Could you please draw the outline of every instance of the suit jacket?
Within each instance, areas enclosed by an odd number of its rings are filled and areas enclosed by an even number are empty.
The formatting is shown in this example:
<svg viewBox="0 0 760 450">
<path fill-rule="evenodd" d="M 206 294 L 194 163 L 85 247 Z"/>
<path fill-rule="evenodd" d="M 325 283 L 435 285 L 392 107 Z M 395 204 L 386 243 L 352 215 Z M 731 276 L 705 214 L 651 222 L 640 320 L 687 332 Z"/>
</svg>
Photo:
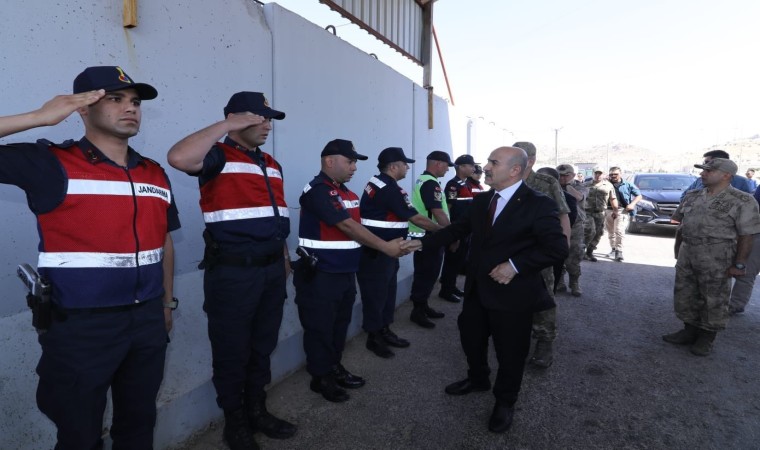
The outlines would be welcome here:
<svg viewBox="0 0 760 450">
<path fill-rule="evenodd" d="M 557 205 L 552 199 L 532 189 L 523 182 L 489 229 L 488 206 L 494 194 L 493 190 L 476 196 L 467 216 L 438 232 L 425 236 L 422 241 L 424 247 L 434 247 L 447 245 L 472 233 L 469 262 L 467 267 L 465 289 L 465 299 L 477 297 L 485 308 L 507 311 L 538 311 L 551 308 L 554 304 L 541 275 L 541 270 L 563 261 L 568 255 L 568 245 L 560 224 Z M 488 275 L 494 267 L 511 259 L 519 273 L 506 286 L 496 282 Z"/>
</svg>

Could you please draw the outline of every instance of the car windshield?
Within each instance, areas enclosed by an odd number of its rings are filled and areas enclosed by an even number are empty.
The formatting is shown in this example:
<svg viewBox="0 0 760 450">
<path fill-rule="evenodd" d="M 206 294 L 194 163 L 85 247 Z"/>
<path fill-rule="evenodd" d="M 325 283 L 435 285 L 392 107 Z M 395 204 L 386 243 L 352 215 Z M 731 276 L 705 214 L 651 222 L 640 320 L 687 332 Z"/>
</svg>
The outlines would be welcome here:
<svg viewBox="0 0 760 450">
<path fill-rule="evenodd" d="M 644 190 L 671 190 L 682 191 L 688 188 L 694 180 L 694 178 L 688 175 L 668 174 L 648 174 L 637 177 L 636 184 L 639 189 Z"/>
</svg>

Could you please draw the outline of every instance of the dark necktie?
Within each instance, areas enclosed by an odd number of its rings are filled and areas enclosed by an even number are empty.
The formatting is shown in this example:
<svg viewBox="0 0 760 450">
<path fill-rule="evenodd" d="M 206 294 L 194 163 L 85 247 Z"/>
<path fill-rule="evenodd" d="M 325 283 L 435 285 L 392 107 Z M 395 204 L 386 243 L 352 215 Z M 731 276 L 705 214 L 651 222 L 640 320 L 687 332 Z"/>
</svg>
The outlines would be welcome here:
<svg viewBox="0 0 760 450">
<path fill-rule="evenodd" d="M 489 206 L 489 218 L 488 227 L 490 228 L 493 224 L 497 207 L 497 203 L 500 196 L 498 192 L 494 193 Z"/>
</svg>

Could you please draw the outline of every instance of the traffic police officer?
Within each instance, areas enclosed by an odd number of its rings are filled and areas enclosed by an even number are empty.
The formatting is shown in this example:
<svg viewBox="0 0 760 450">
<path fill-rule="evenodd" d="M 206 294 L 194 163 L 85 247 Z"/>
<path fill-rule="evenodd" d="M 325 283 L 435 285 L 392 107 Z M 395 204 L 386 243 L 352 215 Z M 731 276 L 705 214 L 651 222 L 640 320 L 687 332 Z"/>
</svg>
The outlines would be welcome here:
<svg viewBox="0 0 760 450">
<path fill-rule="evenodd" d="M 107 391 L 111 388 L 113 403 L 113 422 L 110 432 L 114 448 L 152 449 L 157 394 L 162 381 L 168 331 L 171 327 L 171 309 L 177 306 L 172 296 L 173 278 L 173 244 L 169 233 L 180 226 L 168 178 L 158 163 L 144 157 L 128 146 L 128 139 L 138 133 L 141 122 L 141 101 L 155 99 L 158 91 L 148 84 L 134 82 L 120 67 L 102 66 L 86 68 L 74 81 L 74 95 L 59 95 L 34 112 L 0 118 L 0 137 L 43 126 L 56 125 L 77 110 L 86 128 L 82 140 L 55 144 L 45 141 L 0 146 L 0 182 L 21 187 L 26 193 L 29 207 L 37 219 L 40 237 L 39 274 L 52 284 L 53 312 L 48 330 L 38 336 L 43 352 L 36 370 L 40 378 L 37 393 L 38 408 L 57 425 L 57 449 L 72 450 L 100 448 Z"/>
<path fill-rule="evenodd" d="M 181 140 L 170 149 L 168 159 L 172 166 L 198 178 L 201 196 L 200 204 L 206 226 L 203 235 L 206 245 L 203 263 L 204 273 L 204 309 L 208 318 L 208 332 L 212 349 L 213 381 L 217 394 L 217 403 L 225 412 L 224 437 L 232 449 L 257 448 L 252 433 L 259 430 L 271 438 L 289 438 L 297 431 L 294 425 L 274 416 L 267 411 L 264 387 L 271 381 L 270 356 L 277 344 L 286 293 L 286 281 L 290 268 L 285 240 L 289 233 L 289 216 L 284 197 L 282 167 L 273 157 L 260 149 L 272 129 L 271 119 L 282 120 L 286 114 L 271 108 L 263 94 L 256 92 L 238 92 L 232 96 L 224 109 L 225 118 Z M 216 142 L 226 135 L 224 142 Z"/>
<path fill-rule="evenodd" d="M 455 176 L 447 182 L 445 189 L 446 201 L 452 222 L 465 216 L 475 194 L 472 189 L 473 185 L 469 180 L 475 169 L 476 163 L 471 155 L 461 155 L 454 162 L 456 172 Z M 441 287 L 439 297 L 455 303 L 462 302 L 464 293 L 456 285 L 457 276 L 462 271 L 469 248 L 469 238 L 461 241 L 454 252 L 447 248 L 444 255 L 444 260 L 440 279 Z"/>
<path fill-rule="evenodd" d="M 302 258 L 297 261 L 294 280 L 299 317 L 304 330 L 303 343 L 306 356 L 306 370 L 312 377 L 310 388 L 332 402 L 343 402 L 350 398 L 343 388 L 360 388 L 366 383 L 363 379 L 347 371 L 341 363 L 348 327 L 350 323 L 356 294 L 355 274 L 358 269 L 363 245 L 376 249 L 391 257 L 397 257 L 408 253 L 401 238 L 390 241 L 381 239 L 360 224 L 359 197 L 345 186 L 356 170 L 356 161 L 369 159 L 357 153 L 351 141 L 336 138 L 327 144 L 321 154 L 321 172 L 305 186 L 299 200 L 301 207 L 299 230 L 299 254 Z"/>
<path fill-rule="evenodd" d="M 406 191 L 398 185 L 397 181 L 405 178 L 409 168 L 408 163 L 415 163 L 413 159 L 408 158 L 400 147 L 389 147 L 380 152 L 378 159 L 380 174 L 371 178 L 364 189 L 360 203 L 361 223 L 369 230 L 383 240 L 389 241 L 399 238 L 406 239 L 408 232 L 408 221 L 412 221 L 424 229 L 434 231 L 442 228 L 429 219 L 419 214 L 412 204 Z M 357 277 L 362 300 L 363 312 L 363 328 L 368 334 L 366 347 L 380 357 L 389 358 L 395 355 L 387 346 L 402 348 L 410 346 L 409 341 L 398 337 L 389 327 L 393 321 L 396 304 L 398 261 L 367 246 L 363 246 Z"/>
</svg>

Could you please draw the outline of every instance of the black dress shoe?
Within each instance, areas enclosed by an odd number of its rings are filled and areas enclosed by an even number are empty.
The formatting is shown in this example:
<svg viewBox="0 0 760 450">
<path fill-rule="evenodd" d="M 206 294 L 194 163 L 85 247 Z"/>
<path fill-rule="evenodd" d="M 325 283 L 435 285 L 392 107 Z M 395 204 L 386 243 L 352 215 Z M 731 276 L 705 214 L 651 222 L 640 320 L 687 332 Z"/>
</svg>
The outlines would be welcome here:
<svg viewBox="0 0 760 450">
<path fill-rule="evenodd" d="M 459 303 L 463 300 L 462 296 L 454 292 L 444 292 L 442 291 L 437 295 L 441 298 L 447 301 L 454 303 Z"/>
<path fill-rule="evenodd" d="M 413 308 L 410 316 L 410 320 L 415 323 L 424 328 L 432 329 L 436 326 L 433 322 L 429 320 L 427 315 L 424 309 L 420 308 Z"/>
<path fill-rule="evenodd" d="M 491 415 L 488 426 L 490 431 L 496 433 L 505 433 L 511 426 L 513 421 L 514 411 L 514 406 L 507 406 L 496 403 Z"/>
<path fill-rule="evenodd" d="M 320 394 L 327 400 L 336 403 L 346 402 L 350 398 L 345 390 L 337 386 L 334 374 L 331 373 L 320 377 L 312 377 L 310 384 L 310 389 L 315 392 Z"/>
<path fill-rule="evenodd" d="M 371 351 L 378 356 L 386 359 L 394 357 L 395 355 L 388 347 L 385 341 L 379 332 L 369 332 L 366 343 L 366 348 Z"/>
<path fill-rule="evenodd" d="M 438 311 L 428 306 L 425 306 L 424 309 L 425 315 L 430 318 L 436 319 L 445 317 L 445 313 L 441 312 Z"/>
<path fill-rule="evenodd" d="M 410 346 L 410 342 L 407 340 L 399 337 L 388 327 L 390 326 L 386 326 L 380 330 L 380 334 L 385 343 L 393 347 L 402 348 L 406 348 Z"/>
<path fill-rule="evenodd" d="M 491 387 L 490 381 L 475 383 L 471 379 L 467 378 L 466 379 L 453 383 L 445 387 L 445 392 L 450 395 L 465 395 L 475 391 L 477 392 L 488 391 Z"/>
<path fill-rule="evenodd" d="M 455 294 L 461 297 L 464 297 L 464 292 L 458 288 L 456 286 L 453 291 Z"/>
<path fill-rule="evenodd" d="M 344 388 L 351 389 L 356 389 L 361 387 L 365 385 L 366 381 L 361 377 L 353 374 L 348 371 L 339 363 L 334 369 L 336 383 L 340 386 Z"/>
</svg>

